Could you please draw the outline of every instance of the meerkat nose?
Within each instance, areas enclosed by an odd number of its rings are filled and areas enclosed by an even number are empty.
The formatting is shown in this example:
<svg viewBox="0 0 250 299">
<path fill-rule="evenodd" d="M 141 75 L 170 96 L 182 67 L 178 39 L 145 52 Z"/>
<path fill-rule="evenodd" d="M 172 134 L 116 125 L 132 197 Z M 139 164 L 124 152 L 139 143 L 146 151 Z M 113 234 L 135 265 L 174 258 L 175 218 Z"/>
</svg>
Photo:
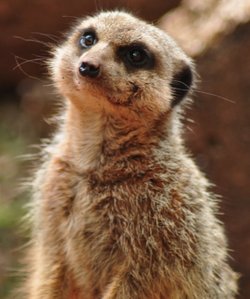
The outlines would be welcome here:
<svg viewBox="0 0 250 299">
<path fill-rule="evenodd" d="M 89 62 L 83 62 L 80 64 L 79 71 L 79 72 L 81 76 L 86 76 L 94 78 L 98 76 L 100 72 L 100 67 L 97 65 L 95 65 Z"/>
</svg>

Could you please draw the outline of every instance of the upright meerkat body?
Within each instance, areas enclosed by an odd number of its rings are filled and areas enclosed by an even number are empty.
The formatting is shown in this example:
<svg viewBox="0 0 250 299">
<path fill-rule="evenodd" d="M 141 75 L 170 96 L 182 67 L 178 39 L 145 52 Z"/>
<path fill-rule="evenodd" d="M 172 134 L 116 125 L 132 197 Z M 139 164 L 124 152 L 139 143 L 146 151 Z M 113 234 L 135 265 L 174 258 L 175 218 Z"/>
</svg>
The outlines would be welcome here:
<svg viewBox="0 0 250 299">
<path fill-rule="evenodd" d="M 34 181 L 34 207 L 32 211 L 34 225 L 30 258 L 30 272 L 25 289 L 27 299 L 214 299 L 233 299 L 236 293 L 236 276 L 227 263 L 227 247 L 222 226 L 215 216 L 217 210 L 216 199 L 208 190 L 209 184 L 186 153 L 181 136 L 180 114 L 182 101 L 192 84 L 192 65 L 190 60 L 164 32 L 128 14 L 120 12 L 111 12 L 84 19 L 73 30 L 64 44 L 56 49 L 50 65 L 53 80 L 60 93 L 65 97 L 66 106 L 59 132 L 46 150 L 46 158 Z"/>
</svg>

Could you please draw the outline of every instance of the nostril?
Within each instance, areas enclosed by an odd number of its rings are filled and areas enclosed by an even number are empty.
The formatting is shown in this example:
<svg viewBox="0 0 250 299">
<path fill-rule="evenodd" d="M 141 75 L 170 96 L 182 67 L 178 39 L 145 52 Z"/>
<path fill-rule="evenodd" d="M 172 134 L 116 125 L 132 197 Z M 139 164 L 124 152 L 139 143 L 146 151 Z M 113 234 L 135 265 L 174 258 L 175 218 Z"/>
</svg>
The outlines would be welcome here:
<svg viewBox="0 0 250 299">
<path fill-rule="evenodd" d="M 89 70 L 89 65 L 85 63 L 81 63 L 80 67 L 79 68 L 80 75 L 81 73 L 82 75 L 87 73 Z"/>
<path fill-rule="evenodd" d="M 100 67 L 87 62 L 82 62 L 79 68 L 79 72 L 82 76 L 86 76 L 93 77 L 93 78 L 98 76 L 100 72 Z"/>
</svg>

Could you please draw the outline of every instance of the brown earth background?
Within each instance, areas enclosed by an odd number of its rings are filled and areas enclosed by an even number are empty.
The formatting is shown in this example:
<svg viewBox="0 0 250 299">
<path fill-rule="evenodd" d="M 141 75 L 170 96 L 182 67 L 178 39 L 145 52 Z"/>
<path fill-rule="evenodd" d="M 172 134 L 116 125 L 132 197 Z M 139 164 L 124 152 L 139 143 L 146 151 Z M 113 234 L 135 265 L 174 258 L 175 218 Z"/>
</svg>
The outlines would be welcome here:
<svg viewBox="0 0 250 299">
<path fill-rule="evenodd" d="M 28 202 L 28 195 L 19 188 L 20 183 L 29 175 L 30 163 L 23 159 L 23 155 L 34 153 L 38 150 L 30 145 L 39 143 L 40 139 L 48 137 L 54 129 L 49 124 L 48 118 L 56 112 L 56 99 L 48 84 L 46 69 L 44 63 L 49 56 L 47 44 L 62 40 L 63 34 L 77 17 L 93 13 L 97 11 L 118 8 L 130 11 L 145 19 L 158 24 L 178 41 L 185 51 L 195 59 L 200 80 L 193 95 L 194 102 L 192 108 L 187 111 L 186 129 L 185 136 L 187 145 L 201 169 L 215 185 L 214 191 L 222 196 L 221 203 L 221 218 L 225 224 L 231 250 L 231 265 L 241 274 L 239 299 L 250 299 L 250 160 L 249 156 L 250 144 L 250 0 L 180 0 L 136 0 L 118 1 L 98 0 L 94 1 L 78 0 L 0 0 L 0 34 L 1 38 L 0 55 L 1 59 L 0 74 L 0 298 L 6 299 L 18 280 L 19 259 L 23 245 L 27 238 L 27 232 L 21 228 L 20 220 L 25 213 L 24 204 Z"/>
</svg>

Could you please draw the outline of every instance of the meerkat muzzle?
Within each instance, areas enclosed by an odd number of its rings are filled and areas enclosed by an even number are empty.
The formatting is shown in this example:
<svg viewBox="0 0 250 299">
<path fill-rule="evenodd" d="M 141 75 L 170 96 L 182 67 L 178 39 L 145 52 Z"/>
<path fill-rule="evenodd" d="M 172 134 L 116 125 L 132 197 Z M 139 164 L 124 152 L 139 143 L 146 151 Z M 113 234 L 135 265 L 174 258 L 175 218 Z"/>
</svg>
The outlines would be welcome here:
<svg viewBox="0 0 250 299">
<path fill-rule="evenodd" d="M 100 66 L 96 64 L 96 65 L 90 62 L 81 62 L 79 69 L 79 72 L 81 76 L 87 76 L 92 78 L 96 78 L 99 75 L 100 71 Z"/>
</svg>

